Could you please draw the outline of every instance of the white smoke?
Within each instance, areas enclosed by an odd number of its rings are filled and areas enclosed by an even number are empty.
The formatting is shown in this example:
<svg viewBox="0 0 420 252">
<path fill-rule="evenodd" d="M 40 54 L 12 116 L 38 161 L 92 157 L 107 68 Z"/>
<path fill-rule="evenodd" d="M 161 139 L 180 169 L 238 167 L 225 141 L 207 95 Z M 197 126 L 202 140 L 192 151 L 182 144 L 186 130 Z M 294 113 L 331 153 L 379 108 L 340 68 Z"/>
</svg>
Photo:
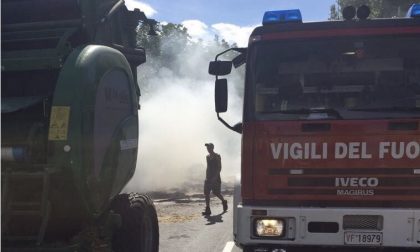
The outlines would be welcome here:
<svg viewBox="0 0 420 252">
<path fill-rule="evenodd" d="M 138 163 L 135 175 L 127 187 L 125 191 L 150 191 L 174 189 L 179 190 L 194 190 L 201 189 L 205 176 L 207 151 L 204 144 L 208 142 L 214 143 L 216 152 L 222 155 L 222 181 L 226 182 L 231 180 L 240 171 L 240 135 L 228 129 L 219 122 L 214 111 L 214 77 L 207 74 L 209 62 L 214 59 L 215 54 L 225 49 L 211 45 L 202 45 L 192 44 L 185 50 L 179 50 L 172 48 L 171 52 L 177 52 L 175 63 L 167 68 L 153 69 L 153 66 L 145 64 L 139 67 L 138 72 L 140 80 L 145 74 L 153 72 L 153 76 L 148 78 L 146 86 L 139 84 L 142 90 L 141 103 L 141 109 L 139 113 L 139 148 Z M 229 79 L 229 106 L 228 113 L 222 115 L 229 123 L 234 124 L 241 120 L 242 108 L 241 88 L 243 84 L 238 73 Z"/>
</svg>

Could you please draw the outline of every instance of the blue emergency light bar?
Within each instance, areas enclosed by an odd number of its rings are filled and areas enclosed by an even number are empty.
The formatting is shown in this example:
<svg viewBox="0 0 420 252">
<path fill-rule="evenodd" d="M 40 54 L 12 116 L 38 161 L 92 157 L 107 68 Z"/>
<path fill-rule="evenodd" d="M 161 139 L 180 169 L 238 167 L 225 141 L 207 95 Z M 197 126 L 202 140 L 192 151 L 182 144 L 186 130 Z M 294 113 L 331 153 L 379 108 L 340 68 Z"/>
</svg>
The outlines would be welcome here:
<svg viewBox="0 0 420 252">
<path fill-rule="evenodd" d="M 407 13 L 407 17 L 420 17 L 420 4 L 413 4 L 410 8 Z"/>
<path fill-rule="evenodd" d="M 269 11 L 265 12 L 263 19 L 263 25 L 276 24 L 283 23 L 298 22 L 302 23 L 302 17 L 301 13 L 299 9 L 293 9 L 291 10 L 287 10 Z"/>
</svg>

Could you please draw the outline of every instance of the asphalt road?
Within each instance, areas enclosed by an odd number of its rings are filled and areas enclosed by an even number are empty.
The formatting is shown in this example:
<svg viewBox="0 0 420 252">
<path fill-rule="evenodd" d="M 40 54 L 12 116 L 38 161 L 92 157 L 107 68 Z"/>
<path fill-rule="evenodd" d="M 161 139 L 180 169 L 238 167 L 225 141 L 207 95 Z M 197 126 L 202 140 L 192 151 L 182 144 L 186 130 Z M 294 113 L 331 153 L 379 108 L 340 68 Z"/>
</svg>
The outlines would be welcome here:
<svg viewBox="0 0 420 252">
<path fill-rule="evenodd" d="M 193 251 L 206 252 L 236 252 L 243 251 L 235 246 L 232 239 L 232 195 L 225 196 L 229 204 L 229 210 L 223 214 L 222 206 L 219 199 L 212 198 L 211 203 L 212 214 L 207 217 L 200 215 L 204 209 L 205 205 L 203 198 L 198 196 L 192 197 L 162 200 L 155 201 L 155 205 L 158 213 L 160 233 L 160 251 L 165 252 L 189 252 Z"/>
</svg>

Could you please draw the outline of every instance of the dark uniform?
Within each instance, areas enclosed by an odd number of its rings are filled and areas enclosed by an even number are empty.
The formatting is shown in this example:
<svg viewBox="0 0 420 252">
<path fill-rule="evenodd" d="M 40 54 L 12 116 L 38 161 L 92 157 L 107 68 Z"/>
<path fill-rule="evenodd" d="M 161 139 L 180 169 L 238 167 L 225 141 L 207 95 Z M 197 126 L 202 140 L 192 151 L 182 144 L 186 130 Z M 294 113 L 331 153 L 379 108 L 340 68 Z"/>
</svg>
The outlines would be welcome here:
<svg viewBox="0 0 420 252">
<path fill-rule="evenodd" d="M 207 163 L 206 178 L 204 185 L 204 194 L 206 195 L 210 194 L 211 190 L 214 194 L 220 194 L 221 190 L 221 179 L 220 175 L 221 169 L 221 157 L 219 154 L 215 153 L 214 154 L 210 154 L 206 156 Z"/>
</svg>

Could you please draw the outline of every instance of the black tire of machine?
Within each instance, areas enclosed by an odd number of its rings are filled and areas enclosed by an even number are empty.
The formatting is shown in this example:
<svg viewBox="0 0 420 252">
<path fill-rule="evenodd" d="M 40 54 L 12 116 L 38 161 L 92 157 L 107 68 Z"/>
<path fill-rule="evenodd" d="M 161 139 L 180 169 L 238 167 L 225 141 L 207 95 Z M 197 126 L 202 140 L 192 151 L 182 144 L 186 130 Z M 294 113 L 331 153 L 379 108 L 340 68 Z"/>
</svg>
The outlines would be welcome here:
<svg viewBox="0 0 420 252">
<path fill-rule="evenodd" d="M 157 252 L 159 245 L 159 231 L 157 215 L 153 202 L 148 196 L 135 193 L 128 194 L 121 194 L 116 196 L 111 205 L 111 210 L 121 215 L 121 227 L 115 231 L 112 240 L 112 249 L 116 252 Z"/>
</svg>

